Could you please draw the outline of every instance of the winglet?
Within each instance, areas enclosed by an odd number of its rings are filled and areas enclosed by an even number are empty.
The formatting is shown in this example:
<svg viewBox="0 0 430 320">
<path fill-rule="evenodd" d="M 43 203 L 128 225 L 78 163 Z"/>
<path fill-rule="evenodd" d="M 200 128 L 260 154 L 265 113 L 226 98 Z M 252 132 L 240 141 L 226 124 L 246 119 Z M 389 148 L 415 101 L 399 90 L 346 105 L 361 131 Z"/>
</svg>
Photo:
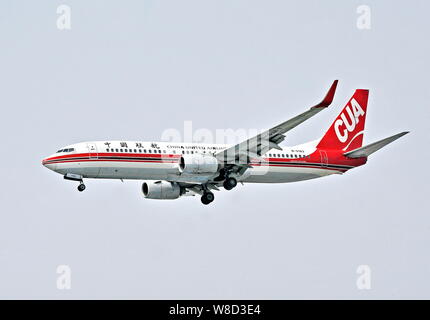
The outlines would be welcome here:
<svg viewBox="0 0 430 320">
<path fill-rule="evenodd" d="M 329 106 L 332 102 L 334 97 L 338 82 L 338 80 L 335 80 L 331 86 L 323 100 L 318 104 L 312 107 L 313 108 L 325 108 Z"/>
</svg>

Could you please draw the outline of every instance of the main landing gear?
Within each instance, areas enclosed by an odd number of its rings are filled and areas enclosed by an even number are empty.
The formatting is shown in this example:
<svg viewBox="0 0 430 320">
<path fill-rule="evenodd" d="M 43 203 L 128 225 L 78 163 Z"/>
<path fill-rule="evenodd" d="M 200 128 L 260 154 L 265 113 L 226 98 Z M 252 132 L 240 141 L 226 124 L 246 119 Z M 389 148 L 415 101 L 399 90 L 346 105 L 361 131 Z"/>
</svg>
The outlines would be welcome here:
<svg viewBox="0 0 430 320">
<path fill-rule="evenodd" d="M 233 177 L 227 177 L 223 184 L 224 188 L 227 190 L 231 190 L 237 186 L 237 180 Z"/>
<path fill-rule="evenodd" d="M 202 185 L 202 189 L 203 193 L 201 197 L 201 202 L 206 205 L 207 205 L 214 201 L 214 194 L 209 190 L 207 185 Z"/>
<path fill-rule="evenodd" d="M 205 191 L 202 196 L 201 198 L 201 202 L 206 205 L 207 205 L 214 201 L 214 195 L 213 193 L 209 191 Z"/>
<path fill-rule="evenodd" d="M 214 181 L 218 182 L 224 181 L 223 183 L 223 187 L 227 190 L 231 190 L 237 186 L 237 180 L 235 177 L 231 176 L 230 175 L 230 174 L 234 174 L 235 175 L 231 169 L 227 168 L 223 168 L 220 170 L 220 174 L 214 180 Z"/>
</svg>

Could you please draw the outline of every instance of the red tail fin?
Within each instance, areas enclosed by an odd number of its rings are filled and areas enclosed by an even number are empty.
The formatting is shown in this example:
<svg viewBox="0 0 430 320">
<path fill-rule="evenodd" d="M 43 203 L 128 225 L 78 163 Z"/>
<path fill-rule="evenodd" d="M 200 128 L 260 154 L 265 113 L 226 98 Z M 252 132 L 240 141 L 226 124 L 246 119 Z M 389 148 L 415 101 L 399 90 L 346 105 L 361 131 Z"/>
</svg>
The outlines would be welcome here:
<svg viewBox="0 0 430 320">
<path fill-rule="evenodd" d="M 369 90 L 357 89 L 345 107 L 330 127 L 329 129 L 316 147 L 326 149 L 340 149 L 344 151 L 353 150 L 362 146 L 368 99 Z"/>
</svg>

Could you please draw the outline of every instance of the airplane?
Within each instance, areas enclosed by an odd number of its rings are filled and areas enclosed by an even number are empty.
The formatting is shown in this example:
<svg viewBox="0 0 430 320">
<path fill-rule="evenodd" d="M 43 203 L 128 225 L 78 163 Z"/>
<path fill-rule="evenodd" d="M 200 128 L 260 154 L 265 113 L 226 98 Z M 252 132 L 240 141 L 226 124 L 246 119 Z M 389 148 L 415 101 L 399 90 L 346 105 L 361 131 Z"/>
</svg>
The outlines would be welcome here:
<svg viewBox="0 0 430 320">
<path fill-rule="evenodd" d="M 335 80 L 322 101 L 304 112 L 288 120 L 236 145 L 165 142 L 123 141 L 95 141 L 72 144 L 58 150 L 55 154 L 43 159 L 42 164 L 49 169 L 63 175 L 64 179 L 79 182 L 78 190 L 82 192 L 86 189 L 83 179 L 89 178 L 106 179 L 132 179 L 143 180 L 142 191 L 145 198 L 152 199 L 177 199 L 183 196 L 201 195 L 201 203 L 207 205 L 214 201 L 214 192 L 221 189 L 232 190 L 239 183 L 281 183 L 301 181 L 336 174 L 342 174 L 354 168 L 364 165 L 370 155 L 409 132 L 405 131 L 367 145 L 363 146 L 364 127 L 366 118 L 369 90 L 365 89 L 357 89 L 346 105 L 321 139 L 290 147 L 282 147 L 278 145 L 285 140 L 287 132 L 331 105 L 339 80 Z"/>
</svg>

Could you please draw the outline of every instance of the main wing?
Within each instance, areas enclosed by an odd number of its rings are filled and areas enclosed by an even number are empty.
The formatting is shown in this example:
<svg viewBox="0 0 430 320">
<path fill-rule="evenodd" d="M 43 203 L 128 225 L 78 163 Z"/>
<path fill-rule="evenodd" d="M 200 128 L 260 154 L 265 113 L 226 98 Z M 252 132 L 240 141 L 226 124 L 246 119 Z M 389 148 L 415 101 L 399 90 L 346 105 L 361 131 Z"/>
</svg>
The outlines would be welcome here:
<svg viewBox="0 0 430 320">
<path fill-rule="evenodd" d="M 295 117 L 267 130 L 260 134 L 215 154 L 218 161 L 228 164 L 243 166 L 249 165 L 250 159 L 257 159 L 271 149 L 281 149 L 278 144 L 285 139 L 285 133 L 294 128 L 298 125 L 310 118 L 329 106 L 332 103 L 338 82 L 338 80 L 335 80 L 328 91 L 325 97 L 321 102 Z"/>
</svg>

